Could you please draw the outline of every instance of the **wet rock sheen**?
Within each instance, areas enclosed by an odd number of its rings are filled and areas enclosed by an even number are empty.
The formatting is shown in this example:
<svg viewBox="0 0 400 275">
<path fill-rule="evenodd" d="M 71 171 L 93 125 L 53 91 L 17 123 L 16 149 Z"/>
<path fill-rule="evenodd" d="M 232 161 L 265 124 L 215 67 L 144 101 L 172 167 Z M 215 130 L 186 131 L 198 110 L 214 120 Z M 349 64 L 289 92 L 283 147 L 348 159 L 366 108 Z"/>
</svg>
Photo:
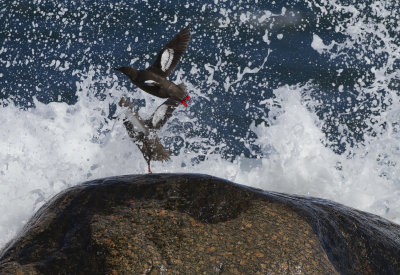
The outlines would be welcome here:
<svg viewBox="0 0 400 275">
<path fill-rule="evenodd" d="M 362 212 L 325 200 L 268 192 L 235 184 L 225 180 L 205 175 L 185 174 L 156 174 L 152 175 L 132 175 L 95 180 L 69 189 L 59 194 L 37 212 L 18 237 L 2 250 L 0 261 L 0 274 L 222 274 L 400 274 L 400 227 L 382 218 Z"/>
</svg>

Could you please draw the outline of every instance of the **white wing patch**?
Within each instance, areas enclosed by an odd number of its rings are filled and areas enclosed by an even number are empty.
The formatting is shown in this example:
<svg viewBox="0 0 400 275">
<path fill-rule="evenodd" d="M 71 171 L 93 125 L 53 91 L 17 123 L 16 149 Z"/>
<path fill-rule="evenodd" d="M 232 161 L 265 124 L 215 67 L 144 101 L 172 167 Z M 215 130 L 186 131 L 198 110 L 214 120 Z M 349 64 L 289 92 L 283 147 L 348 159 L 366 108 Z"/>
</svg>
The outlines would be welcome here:
<svg viewBox="0 0 400 275">
<path fill-rule="evenodd" d="M 132 123 L 134 132 L 135 131 L 147 135 L 149 134 L 149 131 L 138 118 L 135 114 L 133 110 L 127 110 L 125 113 L 125 117 L 128 121 Z"/>
<path fill-rule="evenodd" d="M 156 111 L 153 116 L 152 121 L 153 128 L 154 126 L 155 128 L 157 124 L 165 117 L 167 110 L 168 106 L 166 105 L 161 105 Z"/>
<path fill-rule="evenodd" d="M 161 67 L 162 71 L 166 72 L 168 70 L 172 63 L 174 55 L 174 50 L 171 48 L 166 48 L 162 54 L 161 59 Z"/>
<path fill-rule="evenodd" d="M 158 86 L 159 84 L 159 83 L 153 80 L 147 80 L 143 82 L 145 83 L 144 84 L 148 86 Z"/>
</svg>

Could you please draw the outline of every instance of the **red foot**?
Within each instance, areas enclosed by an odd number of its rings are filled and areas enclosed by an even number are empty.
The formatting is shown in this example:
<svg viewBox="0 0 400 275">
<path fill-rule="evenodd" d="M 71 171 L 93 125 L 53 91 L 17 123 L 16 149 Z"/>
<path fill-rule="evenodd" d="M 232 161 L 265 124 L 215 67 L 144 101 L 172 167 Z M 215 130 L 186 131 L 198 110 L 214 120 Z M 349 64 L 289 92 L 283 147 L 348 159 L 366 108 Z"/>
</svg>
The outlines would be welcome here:
<svg viewBox="0 0 400 275">
<path fill-rule="evenodd" d="M 185 99 L 180 101 L 185 107 L 188 107 L 188 105 L 186 101 L 190 99 L 190 98 L 189 94 Z"/>
</svg>

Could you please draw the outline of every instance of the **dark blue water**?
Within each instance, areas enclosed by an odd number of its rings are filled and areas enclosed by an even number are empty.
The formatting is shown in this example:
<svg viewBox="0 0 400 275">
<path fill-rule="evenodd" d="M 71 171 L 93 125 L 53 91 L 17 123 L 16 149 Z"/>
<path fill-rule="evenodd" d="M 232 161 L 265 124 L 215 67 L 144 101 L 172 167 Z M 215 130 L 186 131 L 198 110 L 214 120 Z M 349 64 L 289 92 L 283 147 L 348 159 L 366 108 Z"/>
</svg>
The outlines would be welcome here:
<svg viewBox="0 0 400 275">
<path fill-rule="evenodd" d="M 322 103 L 316 112 L 320 118 L 325 120 L 324 128 L 331 147 L 338 153 L 343 153 L 347 147 L 362 141 L 364 131 L 369 127 L 364 123 L 371 115 L 370 107 L 374 98 L 360 98 L 362 87 L 369 87 L 376 79 L 370 69 L 387 63 L 387 52 L 366 52 L 368 45 L 382 42 L 376 41 L 355 41 L 350 49 L 333 59 L 311 48 L 314 33 L 327 43 L 334 40 L 339 46 L 348 39 L 346 26 L 353 15 L 347 11 L 335 9 L 324 1 L 241 1 L 237 3 L 218 1 L 99 1 L 82 2 L 78 1 L 5 1 L 1 5 L 0 22 L 1 72 L 0 98 L 8 99 L 22 107 L 32 107 L 33 97 L 43 102 L 63 101 L 73 105 L 77 99 L 77 83 L 85 72 L 95 71 L 97 79 L 113 74 L 111 67 L 129 65 L 135 58 L 134 67 L 144 68 L 153 62 L 156 54 L 170 38 L 186 25 L 190 24 L 192 33 L 191 42 L 177 69 L 182 71 L 184 80 L 207 95 L 209 99 L 192 97 L 189 115 L 197 117 L 201 123 L 201 127 L 192 127 L 188 134 L 209 137 L 210 144 L 225 143 L 221 151 L 227 158 L 243 154 L 253 157 L 260 154 L 258 147 L 251 144 L 256 135 L 248 129 L 251 123 L 259 124 L 266 121 L 268 110 L 260 101 L 273 97 L 273 90 L 283 85 L 300 85 L 311 82 L 315 88 L 312 93 L 313 99 Z M 389 33 L 398 28 L 397 11 L 382 18 L 380 9 L 375 9 L 368 4 L 375 1 L 336 1 L 345 6 L 351 4 L 359 8 L 358 18 L 386 23 Z M 226 83 L 237 81 L 238 69 L 261 67 L 269 50 L 271 53 L 264 65 L 257 73 L 248 74 L 226 89 Z M 94 92 L 99 98 L 107 96 L 106 91 L 113 83 L 100 83 L 94 87 Z M 118 85 L 130 87 L 132 99 L 140 91 L 134 88 L 128 80 L 118 75 Z M 345 111 L 361 104 L 366 106 L 355 115 Z M 399 80 L 394 80 L 383 88 L 399 89 Z M 345 125 L 348 129 L 344 136 L 338 129 L 338 125 Z M 398 9 L 398 4 L 392 3 L 388 10 Z M 393 66 L 393 70 L 399 70 L 399 60 Z M 213 132 L 207 131 L 207 127 L 218 130 Z M 263 39 L 268 30 L 267 42 Z M 342 85 L 343 93 L 336 88 Z M 372 61 L 366 64 L 364 57 Z M 212 81 L 207 81 L 212 73 Z M 363 82 L 360 89 L 359 78 Z M 169 77 L 174 80 L 175 74 Z M 344 112 L 345 116 L 337 117 Z"/>
</svg>

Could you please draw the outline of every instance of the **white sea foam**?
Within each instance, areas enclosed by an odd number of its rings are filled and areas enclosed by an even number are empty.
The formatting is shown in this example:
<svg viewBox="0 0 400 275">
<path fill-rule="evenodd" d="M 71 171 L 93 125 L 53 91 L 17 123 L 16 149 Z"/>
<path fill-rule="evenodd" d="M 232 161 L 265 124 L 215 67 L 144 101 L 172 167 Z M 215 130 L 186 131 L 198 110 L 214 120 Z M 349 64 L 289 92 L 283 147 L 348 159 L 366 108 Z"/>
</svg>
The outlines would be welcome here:
<svg viewBox="0 0 400 275">
<path fill-rule="evenodd" d="M 28 110 L 21 110 L 12 105 L 2 108 L 0 122 L 0 161 L 0 207 L 7 210 L 0 217 L 0 244 L 3 245 L 14 236 L 32 214 L 51 197 L 63 189 L 81 182 L 101 177 L 146 172 L 146 165 L 140 152 L 127 135 L 121 122 L 107 121 L 108 104 L 116 99 L 120 92 L 111 89 L 116 97 L 103 101 L 98 100 L 88 92 L 92 79 L 86 79 L 80 86 L 80 95 L 77 104 L 71 106 L 57 102 L 45 105 L 36 101 L 36 107 Z M 360 154 L 349 159 L 344 155 L 335 154 L 321 142 L 324 138 L 320 122 L 314 113 L 307 108 L 302 99 L 302 93 L 308 87 L 292 87 L 284 86 L 275 91 L 276 98 L 265 102 L 275 120 L 270 120 L 270 128 L 263 125 L 251 127 L 258 137 L 257 142 L 261 147 L 265 157 L 261 159 L 249 159 L 241 157 L 232 162 L 225 160 L 219 155 L 209 154 L 205 161 L 196 164 L 191 161 L 198 153 L 183 151 L 166 163 L 152 163 L 154 172 L 174 172 L 205 173 L 225 178 L 235 182 L 268 190 L 321 197 L 337 201 L 356 208 L 384 216 L 396 222 L 400 222 L 399 202 L 400 188 L 396 167 L 380 165 L 376 158 L 376 152 L 385 152 L 396 159 L 400 158 L 400 151 L 397 138 L 385 136 L 376 139 L 371 147 L 360 149 Z M 157 105 L 149 99 L 148 109 Z M 398 149 L 396 155 L 391 154 L 393 147 Z M 178 113 L 178 117 L 183 119 L 185 115 Z M 102 132 L 113 129 L 109 134 Z M 388 176 L 382 177 L 383 171 Z"/>
</svg>

